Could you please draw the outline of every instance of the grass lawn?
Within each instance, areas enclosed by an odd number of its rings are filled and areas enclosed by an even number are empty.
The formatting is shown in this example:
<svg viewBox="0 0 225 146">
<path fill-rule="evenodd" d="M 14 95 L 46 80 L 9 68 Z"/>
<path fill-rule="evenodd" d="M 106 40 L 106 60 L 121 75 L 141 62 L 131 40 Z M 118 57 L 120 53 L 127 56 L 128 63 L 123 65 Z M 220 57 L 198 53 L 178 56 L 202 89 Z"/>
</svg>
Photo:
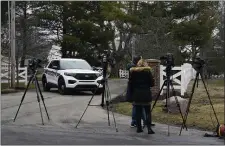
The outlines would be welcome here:
<svg viewBox="0 0 225 146">
<path fill-rule="evenodd" d="M 202 82 L 200 80 L 198 88 L 195 88 L 194 96 L 193 96 L 189 114 L 187 120 L 187 125 L 189 128 L 193 128 L 205 130 L 215 130 L 215 126 L 214 127 L 212 121 L 213 119 L 215 125 L 216 125 L 216 120 L 214 115 L 206 93 Z M 213 105 L 220 123 L 221 124 L 225 123 L 224 122 L 224 81 L 222 80 L 208 80 L 207 83 L 207 88 L 209 92 Z M 182 122 L 182 119 L 180 114 L 168 114 L 162 111 L 162 105 L 161 101 L 158 101 L 154 109 L 152 114 L 153 122 L 159 122 L 157 123 L 176 125 L 181 126 Z M 116 112 L 126 115 L 131 115 L 131 111 L 132 105 L 129 103 L 124 102 L 122 103 L 118 103 L 115 108 Z M 191 81 L 188 88 L 187 92 L 188 96 L 190 96 L 193 83 L 193 81 Z"/>
<path fill-rule="evenodd" d="M 2 94 L 6 93 L 10 93 L 17 92 L 19 90 L 25 90 L 26 87 L 24 83 L 19 83 L 18 87 L 16 83 L 16 89 L 9 88 L 9 84 L 7 83 L 1 83 L 1 92 Z M 30 83 L 29 89 L 34 89 L 35 87 L 33 82 L 31 85 Z"/>
</svg>

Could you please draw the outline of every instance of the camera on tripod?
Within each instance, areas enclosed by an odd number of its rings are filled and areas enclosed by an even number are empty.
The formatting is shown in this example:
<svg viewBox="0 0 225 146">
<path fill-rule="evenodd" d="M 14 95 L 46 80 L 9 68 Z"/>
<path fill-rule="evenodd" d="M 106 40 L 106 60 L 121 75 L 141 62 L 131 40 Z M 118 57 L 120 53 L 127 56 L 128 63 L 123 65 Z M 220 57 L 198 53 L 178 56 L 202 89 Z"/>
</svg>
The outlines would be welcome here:
<svg viewBox="0 0 225 146">
<path fill-rule="evenodd" d="M 39 59 L 34 58 L 30 60 L 29 60 L 28 64 L 29 70 L 30 68 L 33 72 L 34 71 L 38 68 L 41 68 L 42 67 L 41 64 L 42 61 Z"/>
<path fill-rule="evenodd" d="M 105 103 L 106 105 L 106 106 L 108 117 L 108 125 L 110 126 L 109 114 L 110 110 L 109 111 L 111 100 L 112 100 L 111 97 L 110 90 L 109 92 L 108 77 L 110 76 L 111 70 L 111 66 L 113 69 L 116 64 L 116 63 L 115 59 L 113 55 L 109 50 L 107 53 L 103 53 L 103 55 L 102 56 L 98 56 L 98 59 L 102 61 L 101 62 L 103 70 L 103 79 L 97 83 L 104 85 L 103 86 L 103 91 L 102 95 L 101 104 L 99 105 L 90 105 L 91 102 L 94 96 L 96 91 L 97 91 L 98 87 L 97 87 L 95 92 L 93 94 L 88 104 L 81 117 L 76 126 L 76 128 L 77 128 L 89 105 L 90 106 L 99 106 L 104 107 Z M 117 133 L 118 131 L 116 124 L 116 121 L 114 115 L 113 110 L 111 110 L 113 117 L 116 130 Z"/>
<path fill-rule="evenodd" d="M 36 91 L 35 89 L 37 96 L 37 100 L 39 104 L 39 107 L 41 116 L 42 124 L 44 125 L 43 117 L 41 108 L 40 101 L 42 101 L 48 118 L 48 120 L 50 120 L 47 110 L 44 100 L 43 94 L 42 94 L 39 83 L 37 77 L 37 68 L 41 68 L 42 67 L 41 64 L 42 61 L 40 59 L 32 58 L 33 59 L 29 60 L 27 66 L 28 64 L 28 69 L 32 71 L 31 75 L 26 88 L 23 95 L 18 109 L 14 118 L 14 123 L 16 119 L 21 106 L 24 100 L 26 94 L 29 88 L 30 84 L 34 82 L 34 84 Z"/>
<path fill-rule="evenodd" d="M 203 67 L 205 65 L 205 61 L 199 57 L 197 57 L 193 60 L 192 65 L 193 67 L 196 71 L 200 71 Z"/>
<path fill-rule="evenodd" d="M 105 53 L 101 56 L 99 56 L 99 60 L 100 58 L 101 60 L 103 71 L 103 80 L 109 77 L 111 73 L 111 68 L 114 68 L 116 64 L 115 58 L 114 58 L 112 53 L 110 52 L 106 52 L 108 53 Z"/>
<path fill-rule="evenodd" d="M 108 52 L 108 53 L 103 55 L 102 59 L 102 63 L 105 64 L 106 63 L 112 67 L 114 67 L 116 64 L 115 57 L 114 59 L 113 55 Z"/>
<path fill-rule="evenodd" d="M 166 55 L 160 57 L 160 61 L 161 60 L 163 65 L 171 67 L 175 66 L 174 62 L 174 58 L 172 54 L 171 53 L 167 53 Z"/>
</svg>

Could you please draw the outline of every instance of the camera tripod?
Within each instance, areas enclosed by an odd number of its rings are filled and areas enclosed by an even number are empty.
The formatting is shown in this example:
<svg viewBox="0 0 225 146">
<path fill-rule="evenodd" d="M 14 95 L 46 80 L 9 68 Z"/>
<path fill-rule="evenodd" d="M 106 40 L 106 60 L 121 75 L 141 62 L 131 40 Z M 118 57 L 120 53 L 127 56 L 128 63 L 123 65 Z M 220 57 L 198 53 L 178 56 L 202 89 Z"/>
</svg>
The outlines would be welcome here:
<svg viewBox="0 0 225 146">
<path fill-rule="evenodd" d="M 168 99 L 170 96 L 170 85 L 172 88 L 173 97 L 175 94 L 175 92 L 173 84 L 171 78 L 170 80 L 171 68 L 172 67 L 168 66 L 166 68 L 166 79 L 162 85 L 160 90 L 152 107 L 151 112 L 152 112 L 157 102 L 164 87 L 165 85 L 166 87 L 166 104 L 165 106 L 168 113 L 169 115 L 169 106 Z M 183 121 L 184 121 L 184 119 L 183 115 L 181 111 L 180 105 L 176 96 L 175 97 L 176 103 L 180 113 Z M 170 135 L 169 130 L 169 123 L 168 126 L 168 136 Z M 184 125 L 186 128 L 187 131 L 187 128 L 185 124 Z"/>
<path fill-rule="evenodd" d="M 107 111 L 108 119 L 108 126 L 110 126 L 109 112 L 109 108 L 111 100 L 111 97 L 108 84 L 108 79 L 103 80 L 105 79 L 103 79 L 96 89 L 88 103 L 88 104 L 82 115 L 77 124 L 75 128 L 77 128 L 77 127 L 79 124 L 84 115 L 87 110 L 89 106 L 100 106 L 104 107 L 104 103 L 101 103 L 101 105 L 91 105 L 91 102 L 94 97 L 95 94 L 101 84 L 103 85 L 103 94 L 102 92 L 103 96 L 101 96 L 105 98 L 105 99 Z M 116 121 L 115 119 L 113 110 L 111 110 L 112 113 L 115 126 L 116 132 L 118 132 L 117 125 L 116 126 Z"/>
<path fill-rule="evenodd" d="M 198 80 L 200 76 L 201 78 L 201 79 L 204 85 L 204 87 L 206 91 L 209 101 L 214 113 L 217 123 L 217 125 L 220 125 L 214 108 L 212 102 L 208 91 L 204 80 L 203 77 L 202 72 L 202 68 L 197 70 L 193 86 L 192 87 L 191 96 L 189 100 L 185 114 L 184 120 L 180 130 L 180 134 L 178 135 L 181 135 L 182 130 L 184 127 L 184 126 L 186 123 L 189 111 L 189 110 L 193 96 L 195 89 L 196 84 L 198 87 Z"/>
<path fill-rule="evenodd" d="M 24 100 L 26 94 L 28 90 L 30 83 L 32 82 L 36 83 L 34 84 L 35 86 L 37 96 L 37 100 L 39 104 L 39 107 L 41 116 L 42 124 L 44 125 L 43 117 L 40 103 L 40 97 L 41 95 L 41 99 L 43 103 L 48 119 L 49 120 L 50 120 L 47 110 L 47 108 L 46 108 L 42 92 L 41 91 L 40 86 L 37 79 L 36 74 L 37 74 L 37 70 L 35 70 L 30 78 L 30 79 L 26 88 L 23 95 L 18 109 L 15 116 L 14 121 L 15 122 L 17 116 L 21 106 Z M 39 97 L 38 90 L 40 94 L 40 95 Z"/>
</svg>

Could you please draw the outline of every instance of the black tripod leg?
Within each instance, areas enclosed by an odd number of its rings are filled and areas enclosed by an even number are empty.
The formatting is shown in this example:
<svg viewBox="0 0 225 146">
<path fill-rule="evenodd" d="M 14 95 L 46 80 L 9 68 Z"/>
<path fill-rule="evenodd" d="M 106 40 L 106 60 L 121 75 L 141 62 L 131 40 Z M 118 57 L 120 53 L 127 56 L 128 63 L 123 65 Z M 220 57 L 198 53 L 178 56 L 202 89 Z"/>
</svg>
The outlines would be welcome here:
<svg viewBox="0 0 225 146">
<path fill-rule="evenodd" d="M 118 130 L 115 118 L 114 114 L 113 109 L 111 110 L 113 117 L 114 123 L 116 130 L 117 133 L 118 131 Z M 109 99 L 111 102 L 111 96 L 110 91 L 107 83 L 107 89 L 109 93 Z"/>
<path fill-rule="evenodd" d="M 166 82 L 166 80 L 165 80 L 161 87 L 161 88 L 158 94 L 152 107 L 151 111 L 151 113 L 154 108 L 159 98 L 164 86 L 165 86 Z"/>
<path fill-rule="evenodd" d="M 42 121 L 42 125 L 44 125 L 43 117 L 40 103 L 40 98 L 38 92 L 37 82 L 38 82 L 34 76 L 35 82 L 35 87 L 37 96 L 37 100 L 39 105 L 40 112 Z"/>
<path fill-rule="evenodd" d="M 170 97 L 170 83 L 169 82 L 170 78 L 168 78 L 166 84 L 167 88 L 166 95 L 166 107 L 168 115 L 169 115 L 169 110 L 170 102 L 168 105 L 168 100 Z M 169 122 L 168 124 L 168 137 L 170 135 Z M 168 118 L 167 117 L 167 119 L 168 119 Z"/>
<path fill-rule="evenodd" d="M 219 121 L 214 108 L 210 97 L 209 93 L 205 84 L 205 82 L 203 78 L 203 75 L 200 73 L 201 78 L 204 85 L 205 90 L 206 90 L 207 95 L 210 102 L 210 104 L 213 110 L 215 117 L 217 121 L 218 126 L 219 125 Z"/>
<path fill-rule="evenodd" d="M 91 102 L 94 97 L 94 96 L 98 89 L 100 85 L 101 84 L 99 84 L 95 91 L 92 95 L 92 96 L 87 105 L 86 108 L 83 113 L 76 126 L 75 127 L 76 129 L 79 124 L 84 115 L 87 110 L 89 105 L 90 105 Z"/>
<path fill-rule="evenodd" d="M 14 118 L 14 123 L 16 119 L 21 106 L 24 100 L 26 94 L 28 90 L 30 84 L 33 79 L 33 77 L 32 75 L 28 83 L 25 91 L 23 95 L 18 109 Z"/>
<path fill-rule="evenodd" d="M 177 95 L 176 97 L 175 95 L 175 91 L 174 87 L 172 83 L 172 81 L 170 81 L 170 83 L 172 90 L 173 96 L 175 96 L 175 100 L 176 100 L 176 103 L 182 118 L 182 119 L 184 123 L 184 119 L 181 109 L 179 102 L 177 98 Z M 187 131 L 187 127 L 185 123 L 184 127 L 185 125 L 185 127 Z"/>
<path fill-rule="evenodd" d="M 199 83 L 198 85 L 199 79 L 199 75 L 197 78 L 197 89 L 198 87 Z"/>
<path fill-rule="evenodd" d="M 184 121 L 182 124 L 179 135 L 181 135 L 182 130 L 184 127 L 185 124 L 186 126 L 187 115 L 188 117 L 189 110 L 193 96 L 195 87 L 196 85 L 196 83 L 198 79 L 199 74 L 197 71 L 194 83 L 192 87 L 191 97 L 190 97 L 187 107 L 185 114 Z"/>
<path fill-rule="evenodd" d="M 103 85 L 103 90 L 102 97 L 101 106 L 104 107 L 104 100 L 105 96 L 104 98 L 105 92 L 105 82 Z"/>
<path fill-rule="evenodd" d="M 48 119 L 49 120 L 50 120 L 49 115 L 47 111 L 46 105 L 45 104 L 43 95 L 41 91 L 40 86 L 36 77 L 35 78 L 37 82 L 37 85 L 41 98 L 42 101 L 47 115 Z"/>
<path fill-rule="evenodd" d="M 108 92 L 109 91 L 104 91 L 105 95 L 104 97 L 106 98 L 106 105 L 107 109 L 108 121 L 108 126 L 110 126 L 109 112 L 109 103 L 108 98 L 109 94 L 108 96 Z M 105 89 L 107 90 L 107 88 Z"/>
</svg>

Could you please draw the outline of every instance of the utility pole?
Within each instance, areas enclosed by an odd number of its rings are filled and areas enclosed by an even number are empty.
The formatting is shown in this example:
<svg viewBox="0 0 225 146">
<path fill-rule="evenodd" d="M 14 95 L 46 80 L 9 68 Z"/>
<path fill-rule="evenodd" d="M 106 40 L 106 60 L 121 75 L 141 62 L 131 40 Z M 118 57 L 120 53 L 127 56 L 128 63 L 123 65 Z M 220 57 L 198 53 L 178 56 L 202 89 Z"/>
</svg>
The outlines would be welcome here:
<svg viewBox="0 0 225 146">
<path fill-rule="evenodd" d="M 222 23 L 223 27 L 222 29 L 223 35 L 222 33 L 223 39 L 223 44 L 222 42 L 224 51 L 225 49 L 225 3 L 223 0 L 222 2 L 222 8 L 223 6 L 222 15 L 223 18 Z M 225 82 L 225 76 L 224 78 L 224 84 Z M 224 103 L 225 105 L 225 101 L 224 99 Z M 225 109 L 224 107 L 224 111 L 225 113 Z M 223 124 L 225 124 L 224 122 Z M 225 57 L 225 56 L 224 55 L 224 57 Z"/>
<path fill-rule="evenodd" d="M 225 1 L 223 1 L 223 15 L 222 13 L 223 17 L 223 45 L 225 51 Z"/>
<path fill-rule="evenodd" d="M 10 44 L 11 39 L 11 16 L 10 18 L 11 12 L 10 1 L 8 1 L 8 34 L 9 46 L 11 43 Z M 11 83 L 10 78 L 11 74 L 10 72 L 11 68 L 10 70 L 11 62 L 10 64 L 11 60 L 11 53 L 9 50 L 8 55 L 8 87 L 11 87 Z M 9 48 L 11 48 L 10 46 Z"/>
<path fill-rule="evenodd" d="M 16 63 L 15 54 L 15 1 L 11 1 L 11 30 L 10 28 L 11 32 L 11 38 L 10 43 L 11 41 L 10 46 L 11 44 L 11 88 L 15 88 L 15 67 Z"/>
</svg>

